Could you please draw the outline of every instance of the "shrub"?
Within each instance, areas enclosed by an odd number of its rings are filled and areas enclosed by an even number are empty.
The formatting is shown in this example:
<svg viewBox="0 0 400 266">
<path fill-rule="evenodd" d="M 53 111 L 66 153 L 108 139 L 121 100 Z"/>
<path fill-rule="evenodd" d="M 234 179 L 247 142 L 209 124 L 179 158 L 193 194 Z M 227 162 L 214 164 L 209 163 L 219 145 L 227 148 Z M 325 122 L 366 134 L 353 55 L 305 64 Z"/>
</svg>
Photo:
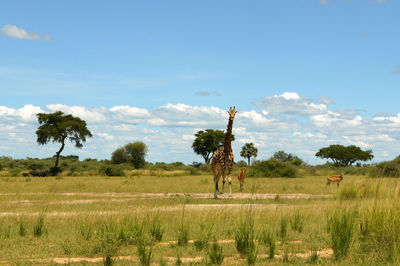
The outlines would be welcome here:
<svg viewBox="0 0 400 266">
<path fill-rule="evenodd" d="M 249 177 L 253 176 L 270 177 L 288 177 L 293 178 L 297 176 L 298 172 L 298 168 L 294 166 L 289 162 L 284 162 L 278 161 L 274 159 L 270 159 L 270 160 L 259 161 L 255 162 L 248 172 Z"/>
<path fill-rule="evenodd" d="M 121 166 L 117 165 L 111 165 L 103 168 L 102 171 L 106 176 L 124 176 L 124 170 Z"/>
<path fill-rule="evenodd" d="M 49 174 L 52 176 L 56 176 L 63 171 L 62 170 L 62 169 L 58 167 L 51 167 L 49 171 Z"/>
<path fill-rule="evenodd" d="M 18 176 L 21 172 L 22 170 L 19 168 L 13 168 L 8 171 L 10 175 L 10 176 L 14 177 Z"/>
</svg>

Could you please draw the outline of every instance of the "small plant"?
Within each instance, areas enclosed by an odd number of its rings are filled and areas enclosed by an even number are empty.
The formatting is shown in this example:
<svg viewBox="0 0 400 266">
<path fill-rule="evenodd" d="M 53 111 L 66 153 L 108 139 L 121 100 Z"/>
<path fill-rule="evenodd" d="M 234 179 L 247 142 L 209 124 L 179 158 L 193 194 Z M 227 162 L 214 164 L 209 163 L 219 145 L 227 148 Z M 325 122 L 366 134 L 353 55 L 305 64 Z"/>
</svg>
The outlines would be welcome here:
<svg viewBox="0 0 400 266">
<path fill-rule="evenodd" d="M 285 242 L 286 241 L 287 231 L 287 223 L 288 225 L 287 218 L 285 217 L 281 217 L 280 226 L 280 236 L 282 240 L 282 242 Z"/>
<path fill-rule="evenodd" d="M 208 246 L 211 233 L 212 226 L 211 226 L 208 228 L 207 228 L 203 226 L 202 227 L 199 238 L 194 241 L 194 244 L 197 251 L 200 251 L 204 249 Z"/>
<path fill-rule="evenodd" d="M 33 231 L 33 233 L 35 237 L 39 237 L 43 235 L 41 234 L 47 233 L 47 230 L 45 226 L 45 216 L 42 214 L 40 214 L 36 223 L 34 226 Z"/>
<path fill-rule="evenodd" d="M 214 237 L 214 241 L 213 243 L 208 251 L 208 257 L 209 257 L 212 264 L 217 265 L 221 265 L 224 259 L 224 256 L 222 250 L 222 246 L 218 244 L 217 240 Z"/>
<path fill-rule="evenodd" d="M 150 234 L 154 239 L 155 240 L 159 242 L 161 241 L 163 236 L 164 230 L 162 227 L 160 219 L 158 213 L 150 222 L 149 228 Z"/>
<path fill-rule="evenodd" d="M 80 235 L 86 240 L 90 240 L 92 238 L 93 234 L 93 229 L 91 225 L 88 225 L 80 224 L 79 229 Z"/>
<path fill-rule="evenodd" d="M 178 235 L 177 242 L 178 246 L 184 246 L 188 244 L 189 238 L 189 231 L 187 227 L 183 224 L 182 223 L 178 231 Z"/>
<path fill-rule="evenodd" d="M 317 248 L 318 248 L 313 236 L 313 234 L 310 235 L 310 241 L 309 239 L 310 245 L 310 253 L 309 262 L 315 264 L 313 263 L 317 263 L 319 257 L 318 256 Z"/>
<path fill-rule="evenodd" d="M 317 248 L 314 244 L 311 248 L 311 254 L 309 258 L 309 261 L 312 263 L 316 263 L 318 261 L 318 257 Z"/>
<path fill-rule="evenodd" d="M 26 236 L 27 232 L 24 221 L 23 222 L 22 218 L 20 218 L 19 223 L 19 235 L 22 236 Z"/>
<path fill-rule="evenodd" d="M 258 243 L 253 244 L 255 245 L 251 245 L 247 252 L 247 261 L 249 265 L 254 265 L 257 259 L 258 253 Z"/>
<path fill-rule="evenodd" d="M 273 259 L 275 255 L 276 242 L 274 234 L 272 230 L 266 230 L 268 231 L 264 231 L 262 235 L 262 240 L 264 244 L 268 247 L 269 247 L 269 259 Z"/>
<path fill-rule="evenodd" d="M 236 248 L 241 257 L 247 257 L 248 261 L 252 261 L 256 259 L 258 252 L 258 246 L 256 243 L 256 239 L 257 237 L 254 228 L 254 222 L 253 215 L 250 210 L 246 215 L 245 219 L 241 221 L 238 228 L 235 233 L 235 242 Z"/>
<path fill-rule="evenodd" d="M 151 264 L 152 254 L 152 247 L 147 248 L 144 240 L 138 242 L 137 248 L 140 264 L 143 265 L 147 266 Z"/>
<path fill-rule="evenodd" d="M 103 259 L 103 263 L 105 266 L 109 266 L 114 264 L 113 256 L 114 257 L 115 257 L 120 247 L 121 242 L 118 238 L 117 233 L 118 228 L 117 227 L 113 222 L 108 222 L 110 223 L 106 223 L 101 226 L 98 232 L 98 239 L 99 243 L 98 252 L 102 253 Z"/>
<path fill-rule="evenodd" d="M 337 211 L 329 220 L 329 225 L 328 225 L 330 233 L 331 239 L 331 246 L 333 250 L 334 254 L 336 260 L 340 260 L 342 258 L 347 256 L 351 245 L 354 231 L 354 227 L 355 217 L 354 212 L 348 211 Z"/>
<path fill-rule="evenodd" d="M 175 264 L 176 265 L 182 265 L 182 261 L 178 250 L 177 251 L 177 258 Z"/>
<path fill-rule="evenodd" d="M 5 229 L 5 236 L 6 238 L 10 238 L 12 234 L 12 230 L 11 225 L 8 225 Z"/>
<path fill-rule="evenodd" d="M 304 221 L 302 217 L 299 212 L 300 211 L 296 211 L 294 215 L 290 220 L 290 222 L 292 230 L 297 231 L 300 233 L 303 231 L 304 223 Z"/>
<path fill-rule="evenodd" d="M 177 242 L 178 246 L 184 246 L 188 244 L 189 238 L 189 230 L 187 226 L 184 221 L 184 213 L 185 208 L 183 208 L 182 211 L 181 219 L 181 223 L 179 228 L 178 231 Z"/>
<path fill-rule="evenodd" d="M 69 255 L 73 254 L 72 253 L 72 246 L 73 248 L 71 241 L 68 240 L 64 241 L 62 240 L 60 244 L 62 249 L 64 250 L 64 254 Z"/>
<path fill-rule="evenodd" d="M 285 246 L 283 250 L 282 260 L 284 263 L 288 263 L 289 261 L 289 251 L 287 246 Z"/>
</svg>

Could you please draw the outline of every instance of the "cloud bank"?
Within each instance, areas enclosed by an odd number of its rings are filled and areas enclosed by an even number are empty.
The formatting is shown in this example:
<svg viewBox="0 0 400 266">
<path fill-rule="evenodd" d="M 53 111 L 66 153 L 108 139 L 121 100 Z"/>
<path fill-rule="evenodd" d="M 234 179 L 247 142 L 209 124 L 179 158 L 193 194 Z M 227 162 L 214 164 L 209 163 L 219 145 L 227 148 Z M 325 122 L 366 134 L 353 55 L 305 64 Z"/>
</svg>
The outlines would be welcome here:
<svg viewBox="0 0 400 266">
<path fill-rule="evenodd" d="M 83 158 L 109 159 L 113 151 L 126 143 L 141 140 L 149 146 L 148 160 L 152 162 L 161 161 L 167 162 L 180 161 L 187 163 L 194 161 L 202 161 L 201 157 L 193 153 L 191 147 L 195 132 L 209 128 L 226 130 L 228 111 L 214 106 L 195 106 L 182 104 L 167 104 L 151 110 L 135 106 L 120 105 L 109 108 L 104 107 L 88 108 L 84 106 L 71 106 L 59 104 L 49 104 L 43 107 L 28 104 L 16 109 L 0 105 L 0 156 L 11 156 L 15 158 L 36 157 L 51 157 L 59 147 L 55 145 L 38 146 L 35 133 L 38 126 L 36 114 L 42 112 L 53 112 L 59 110 L 79 117 L 85 120 L 94 137 L 87 142 L 82 150 L 75 149 L 72 145 L 67 145 L 65 154 L 75 154 Z M 400 135 L 400 115 L 381 114 L 369 117 L 352 110 L 330 110 L 326 104 L 332 102 L 324 98 L 319 103 L 293 92 L 285 92 L 280 95 L 266 96 L 254 103 L 254 108 L 250 110 L 242 110 L 237 105 L 238 113 L 234 121 L 233 132 L 236 137 L 233 147 L 236 161 L 241 160 L 240 153 L 241 147 L 247 142 L 253 142 L 259 150 L 258 159 L 267 159 L 280 149 L 295 154 L 312 164 L 323 162 L 313 156 L 319 149 L 332 144 L 357 145 L 364 149 L 373 149 L 376 161 L 389 160 L 398 155 Z"/>
</svg>

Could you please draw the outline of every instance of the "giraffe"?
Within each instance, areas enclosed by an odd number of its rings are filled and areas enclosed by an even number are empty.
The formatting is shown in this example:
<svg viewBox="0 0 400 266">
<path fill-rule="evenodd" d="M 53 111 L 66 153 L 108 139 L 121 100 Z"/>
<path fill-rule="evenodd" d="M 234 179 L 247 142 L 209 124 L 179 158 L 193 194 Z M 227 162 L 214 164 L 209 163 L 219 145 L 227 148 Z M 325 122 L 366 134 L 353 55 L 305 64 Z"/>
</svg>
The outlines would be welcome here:
<svg viewBox="0 0 400 266">
<path fill-rule="evenodd" d="M 229 112 L 228 110 L 229 118 L 223 146 L 215 153 L 212 159 L 212 169 L 214 177 L 214 186 L 215 184 L 214 197 L 216 200 L 217 196 L 217 190 L 219 193 L 218 184 L 219 180 L 222 175 L 222 190 L 221 194 L 225 193 L 224 192 L 225 178 L 225 169 L 228 168 L 229 195 L 231 196 L 231 172 L 232 174 L 234 156 L 232 150 L 231 144 L 232 138 L 232 129 L 234 117 L 237 112 L 234 107 L 230 107 Z"/>
<path fill-rule="evenodd" d="M 241 170 L 241 171 L 238 176 L 238 178 L 240 185 L 240 192 L 243 192 L 243 188 L 244 180 L 245 176 L 246 168 L 243 167 Z"/>
</svg>

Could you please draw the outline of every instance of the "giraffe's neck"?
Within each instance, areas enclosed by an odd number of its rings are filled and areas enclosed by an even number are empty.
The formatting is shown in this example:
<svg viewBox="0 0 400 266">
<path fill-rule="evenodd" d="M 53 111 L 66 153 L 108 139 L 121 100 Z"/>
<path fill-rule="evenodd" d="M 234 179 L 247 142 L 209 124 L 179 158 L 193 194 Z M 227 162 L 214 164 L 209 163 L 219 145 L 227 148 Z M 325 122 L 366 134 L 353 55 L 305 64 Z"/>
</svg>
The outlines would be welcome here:
<svg viewBox="0 0 400 266">
<path fill-rule="evenodd" d="M 230 118 L 227 126 L 227 130 L 225 135 L 224 146 L 224 152 L 227 154 L 229 154 L 232 149 L 231 147 L 232 133 L 233 119 Z"/>
</svg>

